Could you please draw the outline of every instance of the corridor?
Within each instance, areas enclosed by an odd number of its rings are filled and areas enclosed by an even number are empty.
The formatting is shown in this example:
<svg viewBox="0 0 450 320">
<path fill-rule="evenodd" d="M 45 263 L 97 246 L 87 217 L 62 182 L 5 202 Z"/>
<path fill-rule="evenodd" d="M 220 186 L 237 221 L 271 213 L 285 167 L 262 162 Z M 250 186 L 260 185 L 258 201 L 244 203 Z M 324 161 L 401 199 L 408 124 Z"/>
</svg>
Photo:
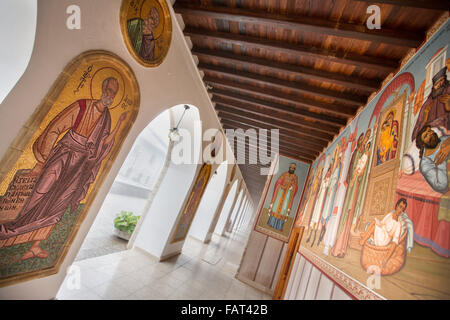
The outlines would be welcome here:
<svg viewBox="0 0 450 320">
<path fill-rule="evenodd" d="M 192 238 L 188 237 L 180 255 L 159 263 L 153 258 L 139 249 L 135 249 L 118 252 L 107 255 L 74 262 L 74 265 L 80 268 L 80 284 L 79 289 L 72 289 L 67 277 L 56 296 L 57 300 L 95 300 L 106 299 L 121 300 L 125 299 L 138 300 L 180 299 L 195 300 L 218 300 L 222 299 L 237 300 L 254 300 L 271 299 L 271 296 L 253 288 L 234 278 L 250 231 L 238 231 L 223 237 L 214 234 L 209 244 L 204 244 Z"/>
</svg>

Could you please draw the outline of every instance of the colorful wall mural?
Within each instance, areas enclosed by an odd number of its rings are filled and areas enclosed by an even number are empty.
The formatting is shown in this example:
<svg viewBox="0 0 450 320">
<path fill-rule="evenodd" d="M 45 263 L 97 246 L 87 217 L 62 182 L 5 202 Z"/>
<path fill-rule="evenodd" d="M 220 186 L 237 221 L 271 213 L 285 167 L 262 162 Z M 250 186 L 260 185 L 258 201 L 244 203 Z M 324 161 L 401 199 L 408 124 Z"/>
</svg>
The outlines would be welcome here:
<svg viewBox="0 0 450 320">
<path fill-rule="evenodd" d="M 80 55 L 70 62 L 61 74 L 11 146 L 1 162 L 0 185 L 0 285 L 56 273 L 78 229 L 137 115 L 140 97 L 138 84 L 133 73 L 126 63 L 113 54 L 103 51 L 90 51 Z"/>
<path fill-rule="evenodd" d="M 449 67 L 450 21 L 446 22 L 434 36 L 430 38 L 398 73 L 339 135 L 312 165 L 310 176 L 306 185 L 304 201 L 301 205 L 296 223 L 306 227 L 299 251 L 307 258 L 354 296 L 359 289 L 369 290 L 377 297 L 391 299 L 450 299 L 450 192 L 449 188 L 450 162 L 450 104 Z M 356 280 L 357 286 L 350 285 L 348 279 Z"/>
<path fill-rule="evenodd" d="M 255 228 L 258 231 L 283 241 L 287 241 L 295 220 L 298 206 L 310 166 L 308 164 L 287 158 L 288 157 L 280 156 L 273 161 L 277 161 L 279 171 L 268 177 L 270 183 L 264 195 L 264 202 L 260 210 Z"/>
</svg>

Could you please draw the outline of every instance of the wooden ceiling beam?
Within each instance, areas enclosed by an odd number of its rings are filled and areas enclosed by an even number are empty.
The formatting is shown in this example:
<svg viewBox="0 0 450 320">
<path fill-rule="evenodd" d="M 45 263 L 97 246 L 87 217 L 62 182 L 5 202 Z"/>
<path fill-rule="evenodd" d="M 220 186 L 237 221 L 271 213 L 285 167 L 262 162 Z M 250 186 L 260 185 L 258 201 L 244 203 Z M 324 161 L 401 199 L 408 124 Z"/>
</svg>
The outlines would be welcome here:
<svg viewBox="0 0 450 320">
<path fill-rule="evenodd" d="M 316 96 L 322 98 L 328 99 L 357 108 L 365 104 L 367 100 L 367 96 L 360 96 L 353 94 L 341 93 L 336 91 L 303 84 L 284 80 L 277 78 L 255 74 L 239 70 L 235 70 L 224 67 L 215 66 L 203 63 L 201 63 L 197 66 L 203 71 L 228 77 L 234 79 L 232 80 L 238 79 L 243 82 L 250 83 L 254 86 L 274 87 L 283 90 L 287 90 L 294 92 L 303 97 L 303 95 Z"/>
<path fill-rule="evenodd" d="M 313 160 L 317 159 L 318 154 L 312 151 L 300 148 L 294 148 L 284 145 L 280 144 L 278 147 L 278 153 L 285 152 L 283 153 L 288 154 L 294 156 L 301 156 L 308 159 Z M 247 143 L 248 148 L 244 151 L 246 155 L 251 155 L 256 156 L 257 165 L 258 164 L 264 165 L 262 163 L 258 162 L 260 158 L 260 152 L 264 152 L 268 157 L 270 152 L 270 146 L 265 147 L 267 148 L 258 147 L 254 145 Z M 235 150 L 235 155 L 237 158 L 237 153 L 240 151 Z M 231 145 L 231 140 L 230 143 Z"/>
<path fill-rule="evenodd" d="M 302 148 L 316 152 L 319 151 L 319 153 L 323 151 L 323 149 L 329 144 L 322 140 L 310 137 L 301 133 L 294 133 L 283 129 L 279 131 L 281 137 L 280 141 L 286 141 L 290 139 L 293 141 L 302 141 L 302 143 L 294 147 Z M 234 126 L 244 130 L 253 129 L 259 129 L 258 124 L 252 124 L 244 123 L 241 121 L 229 119 L 221 119 L 223 125 L 227 127 L 227 129 L 234 129 Z"/>
<path fill-rule="evenodd" d="M 279 140 L 279 144 L 278 145 L 288 149 L 296 151 L 300 150 L 304 150 L 313 155 L 316 157 L 321 153 L 322 149 L 310 147 L 301 143 L 297 144 L 291 143 L 288 139 L 284 138 Z M 226 123 L 224 125 L 225 130 L 226 129 L 230 129 L 237 130 L 236 126 Z M 266 150 L 272 146 L 270 141 L 268 137 Z M 250 142 L 249 145 L 251 145 Z M 231 140 L 230 143 L 231 145 Z"/>
<path fill-rule="evenodd" d="M 278 153 L 285 156 L 290 158 L 301 159 L 311 162 L 317 159 L 313 156 L 306 154 L 295 153 L 290 151 L 286 151 L 281 149 Z M 236 160 L 237 161 L 243 161 L 246 163 L 238 163 L 241 164 L 252 165 L 260 164 L 260 162 L 258 162 L 259 156 L 253 152 L 243 155 L 241 155 L 241 159 L 237 159 Z M 235 155 L 236 159 L 238 157 L 238 155 Z"/>
<path fill-rule="evenodd" d="M 194 39 L 196 38 L 201 40 L 206 39 L 220 42 L 224 42 L 248 48 L 262 49 L 279 52 L 279 53 L 325 60 L 331 62 L 363 68 L 382 72 L 386 75 L 391 72 L 395 71 L 399 64 L 398 60 L 360 55 L 347 52 L 341 52 L 306 46 L 279 41 L 264 39 L 258 37 L 222 32 L 216 32 L 188 27 L 184 30 L 184 34 Z"/>
<path fill-rule="evenodd" d="M 326 145 L 321 141 L 318 143 L 314 141 L 309 140 L 309 137 L 301 134 L 293 135 L 286 131 L 280 129 L 279 134 L 280 141 L 283 141 L 283 143 L 293 144 L 294 147 L 302 147 L 311 150 L 318 151 L 319 153 L 323 151 L 323 149 Z M 225 119 L 221 119 L 223 125 L 225 129 L 234 129 L 232 130 L 241 129 L 245 130 L 252 129 L 257 129 L 261 128 L 257 126 L 253 126 L 246 124 L 223 118 Z"/>
<path fill-rule="evenodd" d="M 446 0 L 355 0 L 353 1 L 364 2 L 372 4 L 376 3 L 387 4 L 398 6 L 410 7 L 428 9 L 437 10 L 441 10 L 445 11 L 450 9 L 450 3 Z"/>
<path fill-rule="evenodd" d="M 345 119 L 354 116 L 357 109 L 355 108 L 345 106 L 335 103 L 326 103 L 303 97 L 301 98 L 278 91 L 267 88 L 261 88 L 241 83 L 237 83 L 229 80 L 216 78 L 206 75 L 203 79 L 208 85 L 215 87 L 221 86 L 220 87 L 243 93 L 250 95 L 257 95 L 264 98 L 280 100 L 299 107 L 310 112 L 310 115 L 314 114 L 329 115 L 327 116 L 333 115 Z M 315 112 L 310 110 L 315 110 Z"/>
<path fill-rule="evenodd" d="M 329 115 L 313 113 L 305 110 L 268 101 L 262 99 L 258 99 L 232 92 L 215 88 L 208 91 L 213 94 L 213 99 L 221 98 L 228 101 L 232 101 L 234 105 L 245 105 L 246 107 L 250 105 L 260 108 L 266 109 L 267 111 L 272 110 L 276 112 L 282 112 L 296 118 L 307 120 L 319 124 L 323 124 L 329 127 L 331 126 L 339 129 L 348 123 L 345 119 L 329 116 Z"/>
<path fill-rule="evenodd" d="M 262 192 L 264 186 L 267 178 L 259 180 L 256 180 L 249 175 L 245 177 L 243 177 L 245 182 L 246 182 L 248 189 L 251 189 L 252 191 L 251 193 L 255 194 L 255 195 L 259 193 L 259 189 Z"/>
<path fill-rule="evenodd" d="M 283 15 L 269 12 L 255 11 L 234 7 L 218 6 L 203 6 L 196 4 L 179 3 L 177 2 L 174 7 L 175 11 L 180 14 L 207 18 L 259 25 L 263 25 L 269 28 L 276 28 L 288 30 L 293 30 L 301 32 L 310 32 L 339 37 L 354 39 L 364 41 L 368 41 L 412 48 L 418 47 L 422 42 L 423 34 L 401 30 L 395 30 L 386 28 L 369 30 L 365 24 L 358 24 L 343 22 L 337 22 L 315 17 L 303 16 L 298 15 L 292 16 Z"/>
<path fill-rule="evenodd" d="M 306 162 L 308 163 L 312 163 L 315 159 L 311 158 L 310 156 L 306 156 L 298 154 L 294 154 L 289 152 L 284 151 L 280 151 L 279 154 L 289 158 L 292 159 L 293 159 Z M 250 155 L 245 155 L 244 162 L 245 160 L 245 164 L 241 163 L 240 165 L 257 165 L 254 163 L 250 163 L 251 157 Z"/>
<path fill-rule="evenodd" d="M 318 155 L 318 153 L 313 152 L 308 150 L 308 151 L 303 150 L 305 149 L 297 148 L 299 147 L 293 149 L 291 147 L 280 144 L 278 147 L 280 153 L 283 152 L 287 154 L 298 156 L 303 156 L 301 157 L 307 158 L 311 160 L 315 160 Z M 264 147 L 253 145 L 247 142 L 246 144 L 246 148 L 245 153 L 250 155 L 256 156 L 257 161 L 259 158 L 260 152 L 266 152 L 267 155 L 270 151 L 270 146 Z M 229 140 L 230 144 L 233 142 Z M 252 147 L 254 148 L 249 148 Z"/>
<path fill-rule="evenodd" d="M 216 103 L 216 111 L 229 111 L 242 116 L 247 117 L 251 119 L 255 116 L 262 116 L 281 121 L 304 128 L 312 130 L 312 132 L 318 131 L 322 132 L 335 134 L 339 132 L 339 128 L 329 126 L 306 121 L 302 119 L 297 119 L 292 116 L 278 112 L 268 112 L 263 108 L 255 108 L 249 105 L 245 107 L 241 105 L 235 103 L 233 104 L 228 103 L 224 98 L 213 97 L 212 101 Z"/>
<path fill-rule="evenodd" d="M 310 137 L 309 139 L 313 138 L 321 140 L 327 143 L 333 139 L 334 135 L 330 134 L 314 132 L 313 134 L 310 130 L 303 130 L 297 126 L 295 126 L 279 121 L 265 117 L 257 117 L 255 116 L 251 119 L 236 115 L 232 112 L 223 111 L 219 111 L 219 117 L 232 120 L 255 125 L 265 129 L 283 129 L 290 132 L 295 133 L 301 132 L 306 135 Z"/>
<path fill-rule="evenodd" d="M 257 58 L 245 55 L 239 55 L 225 51 L 202 49 L 203 48 L 194 47 L 192 53 L 198 57 L 202 61 L 206 59 L 215 59 L 220 63 L 231 63 L 242 66 L 268 69 L 274 72 L 281 72 L 285 74 L 300 77 L 304 79 L 309 79 L 343 86 L 354 89 L 361 90 L 371 93 L 379 88 L 381 81 L 366 79 L 358 77 L 348 76 L 336 73 L 285 63 L 281 63 L 271 60 Z"/>
</svg>

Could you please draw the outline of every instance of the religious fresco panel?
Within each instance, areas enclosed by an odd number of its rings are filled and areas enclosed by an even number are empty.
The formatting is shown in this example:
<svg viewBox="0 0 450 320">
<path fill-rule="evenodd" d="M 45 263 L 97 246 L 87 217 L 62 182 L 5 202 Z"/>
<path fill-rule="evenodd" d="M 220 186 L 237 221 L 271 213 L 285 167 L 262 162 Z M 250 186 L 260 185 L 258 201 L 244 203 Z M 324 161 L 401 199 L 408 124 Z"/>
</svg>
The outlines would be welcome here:
<svg viewBox="0 0 450 320">
<path fill-rule="evenodd" d="M 283 156 L 279 156 L 273 161 L 277 161 L 278 169 L 273 175 L 268 177 L 270 183 L 263 197 L 264 197 L 264 202 L 258 214 L 258 218 L 255 226 L 255 230 L 280 240 L 287 242 L 294 223 L 298 207 L 310 166 L 306 163 L 294 160 Z"/>
<path fill-rule="evenodd" d="M 355 298 L 398 299 L 450 299 L 450 138 L 450 98 L 449 73 L 450 61 L 448 47 L 450 40 L 450 23 L 448 20 L 341 133 L 312 165 L 296 224 L 306 228 L 298 251 Z"/>
<path fill-rule="evenodd" d="M 97 192 L 105 178 L 119 150 L 137 115 L 140 101 L 139 87 L 133 72 L 126 63 L 114 54 L 103 51 L 88 51 L 74 58 L 65 68 L 10 147 L 0 164 L 0 286 L 52 274 L 57 272 Z"/>
<path fill-rule="evenodd" d="M 170 12 L 165 0 L 123 0 L 120 11 L 120 20 L 122 35 L 128 50 L 138 63 L 146 67 L 155 67 L 161 64 L 166 56 L 170 46 L 172 34 L 172 28 Z"/>
</svg>

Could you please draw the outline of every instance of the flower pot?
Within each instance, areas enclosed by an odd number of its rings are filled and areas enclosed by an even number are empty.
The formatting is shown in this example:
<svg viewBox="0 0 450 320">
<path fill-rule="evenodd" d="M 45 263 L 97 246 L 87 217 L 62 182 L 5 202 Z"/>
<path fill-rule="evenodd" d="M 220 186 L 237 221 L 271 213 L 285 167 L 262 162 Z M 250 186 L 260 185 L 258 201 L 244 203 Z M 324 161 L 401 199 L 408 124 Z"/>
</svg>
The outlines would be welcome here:
<svg viewBox="0 0 450 320">
<path fill-rule="evenodd" d="M 119 229 L 115 228 L 114 229 L 114 234 L 118 237 L 120 238 L 128 241 L 129 240 L 131 236 L 132 235 L 125 231 L 120 231 Z"/>
</svg>

